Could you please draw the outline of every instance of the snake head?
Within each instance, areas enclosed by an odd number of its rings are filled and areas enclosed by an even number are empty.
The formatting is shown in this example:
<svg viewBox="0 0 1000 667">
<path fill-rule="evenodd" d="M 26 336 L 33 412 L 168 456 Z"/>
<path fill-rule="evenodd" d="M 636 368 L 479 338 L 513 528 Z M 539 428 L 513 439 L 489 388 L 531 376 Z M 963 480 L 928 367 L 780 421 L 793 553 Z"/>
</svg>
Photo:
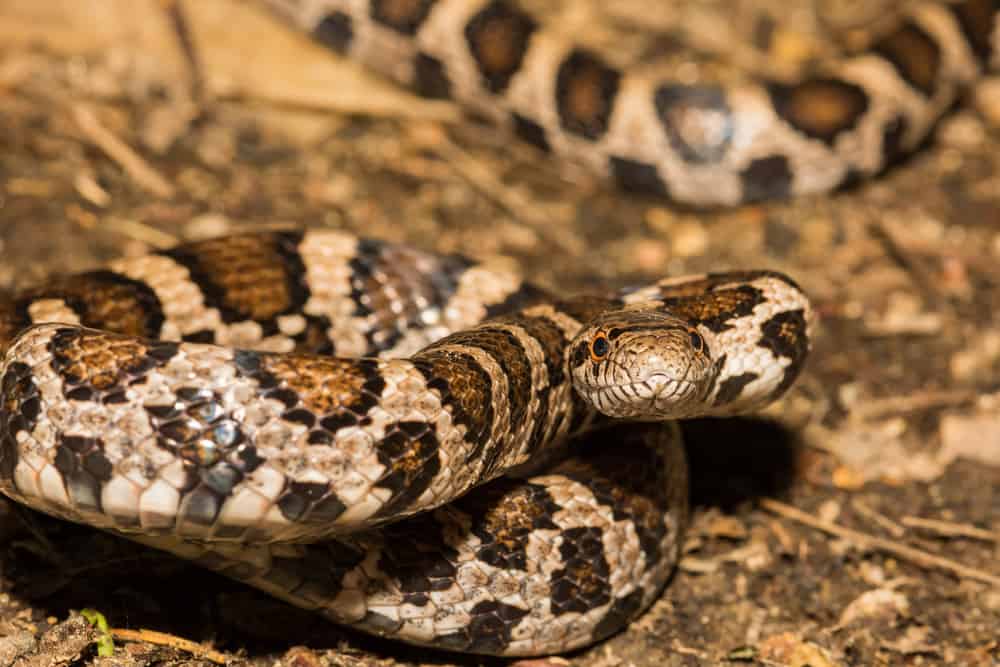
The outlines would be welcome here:
<svg viewBox="0 0 1000 667">
<path fill-rule="evenodd" d="M 704 412 L 703 404 L 714 384 L 720 365 L 713 356 L 704 335 L 688 322 L 655 309 L 627 307 L 602 314 L 576 335 L 569 349 L 569 360 L 575 390 L 599 412 L 612 417 L 651 420 L 673 419 Z"/>
</svg>

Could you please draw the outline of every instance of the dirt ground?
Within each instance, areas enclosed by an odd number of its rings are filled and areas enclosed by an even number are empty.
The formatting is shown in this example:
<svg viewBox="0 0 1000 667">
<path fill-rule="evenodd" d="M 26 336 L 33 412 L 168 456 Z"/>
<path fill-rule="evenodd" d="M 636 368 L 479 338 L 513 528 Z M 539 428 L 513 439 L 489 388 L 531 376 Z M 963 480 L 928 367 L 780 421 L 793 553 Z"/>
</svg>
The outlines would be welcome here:
<svg viewBox="0 0 1000 667">
<path fill-rule="evenodd" d="M 711 665 L 1000 665 L 1000 171 L 1000 81 L 986 80 L 939 127 L 925 149 L 878 180 L 832 196 L 704 213 L 612 190 L 593 176 L 543 156 L 444 103 L 419 100 L 326 54 L 252 4 L 218 0 L 172 4 L 150 0 L 4 0 L 0 10 L 0 289 L 34 285 L 54 273 L 89 269 L 107 259 L 189 240 L 273 224 L 328 226 L 513 265 L 541 284 L 574 291 L 705 270 L 764 267 L 788 272 L 812 295 L 821 319 L 808 371 L 787 397 L 758 417 L 686 424 L 696 510 L 681 567 L 656 605 L 628 630 L 588 650 L 542 662 L 589 667 Z M 497 664 L 505 662 L 412 649 L 349 632 L 180 561 L 2 503 L 0 507 L 0 665 L 282 665 Z M 648 33 L 625 42 L 629 57 L 682 58 L 681 42 L 779 76 L 856 39 L 895 3 L 803 2 L 781 12 L 769 0 L 692 0 L 649 7 L 638 0 L 578 0 L 544 7 L 598 45 L 642 23 Z M 116 632 L 112 657 L 98 656 L 100 632 L 75 612 L 97 609 Z M 154 630 L 131 640 L 120 630 Z"/>
</svg>

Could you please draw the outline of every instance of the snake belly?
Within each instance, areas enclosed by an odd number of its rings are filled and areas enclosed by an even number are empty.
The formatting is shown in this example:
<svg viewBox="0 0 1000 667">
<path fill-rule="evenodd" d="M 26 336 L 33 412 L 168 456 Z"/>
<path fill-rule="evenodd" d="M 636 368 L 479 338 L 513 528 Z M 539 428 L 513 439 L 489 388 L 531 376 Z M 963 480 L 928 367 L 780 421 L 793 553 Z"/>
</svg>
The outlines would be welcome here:
<svg viewBox="0 0 1000 667">
<path fill-rule="evenodd" d="M 286 231 L 223 237 L 113 262 L 105 269 L 63 278 L 0 300 L 0 490 L 10 498 L 51 515 L 94 526 L 180 555 L 343 624 L 407 642 L 466 652 L 507 655 L 544 655 L 583 646 L 619 630 L 653 601 L 675 564 L 686 517 L 686 472 L 676 424 L 613 424 L 594 431 L 604 420 L 570 387 L 571 341 L 586 323 L 612 307 L 670 310 L 720 352 L 709 384 L 700 388 L 701 414 L 726 415 L 755 409 L 781 395 L 796 377 L 808 351 L 809 303 L 792 281 L 773 272 L 745 272 L 666 280 L 620 294 L 559 299 L 503 270 L 333 231 Z"/>
<path fill-rule="evenodd" d="M 586 166 L 628 190 L 644 191 L 696 206 L 725 205 L 827 192 L 876 174 L 901 157 L 916 150 L 963 91 L 982 74 L 1000 67 L 1000 1 L 912 2 L 901 11 L 896 26 L 861 52 L 818 65 L 798 82 L 751 80 L 735 84 L 691 83 L 612 64 L 605 57 L 577 43 L 567 29 L 544 23 L 512 0 L 263 0 L 265 4 L 336 52 L 350 56 L 429 97 L 452 98 L 475 113 L 497 120 L 523 139 L 558 156 Z"/>
</svg>

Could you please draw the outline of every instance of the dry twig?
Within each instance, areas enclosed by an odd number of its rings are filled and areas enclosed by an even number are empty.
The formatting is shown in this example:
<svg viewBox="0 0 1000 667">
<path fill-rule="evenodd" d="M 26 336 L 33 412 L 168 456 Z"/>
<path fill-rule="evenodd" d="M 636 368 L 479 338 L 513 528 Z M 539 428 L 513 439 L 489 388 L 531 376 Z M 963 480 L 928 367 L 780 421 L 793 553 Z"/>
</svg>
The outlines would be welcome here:
<svg viewBox="0 0 1000 667">
<path fill-rule="evenodd" d="M 876 523 L 896 538 L 900 538 L 904 536 L 906 532 L 904 528 L 884 515 L 878 512 L 859 499 L 855 498 L 851 503 L 853 509 L 866 518 Z"/>
<path fill-rule="evenodd" d="M 165 249 L 173 247 L 179 243 L 179 239 L 173 235 L 141 222 L 131 219 L 113 217 L 107 219 L 104 224 L 106 229 L 116 232 L 128 238 L 142 242 L 158 249 Z"/>
<path fill-rule="evenodd" d="M 860 547 L 865 547 L 885 552 L 924 568 L 945 570 L 962 577 L 987 583 L 1000 588 L 1000 578 L 987 572 L 966 566 L 955 561 L 899 544 L 893 541 L 873 536 L 841 526 L 835 523 L 818 519 L 794 507 L 770 498 L 760 499 L 760 506 L 773 513 L 796 521 L 853 543 Z"/>
<path fill-rule="evenodd" d="M 113 628 L 109 631 L 115 640 L 145 642 L 157 645 L 171 647 L 208 660 L 217 664 L 226 664 L 229 659 L 222 653 L 203 646 L 196 642 L 166 633 L 145 629 L 136 630 L 119 628 Z"/>
<path fill-rule="evenodd" d="M 850 413 L 851 417 L 864 421 L 869 421 L 877 419 L 933 409 L 952 407 L 973 403 L 979 398 L 979 394 L 972 390 L 958 389 L 960 390 L 931 391 L 919 392 L 901 396 L 896 396 L 879 399 L 869 399 L 851 408 Z"/>
<path fill-rule="evenodd" d="M 178 0 L 161 0 L 161 4 L 170 21 L 172 28 L 184 57 L 190 78 L 189 92 L 195 100 L 203 100 L 206 89 L 202 63 L 194 39 L 191 27 L 182 7 Z"/>
<path fill-rule="evenodd" d="M 102 125 L 94 113 L 82 105 L 77 104 L 72 107 L 72 115 L 77 125 L 86 138 L 122 167 L 126 173 L 142 187 L 158 197 L 171 198 L 174 193 L 174 187 L 147 162 L 127 144 Z"/>
<path fill-rule="evenodd" d="M 926 530 L 947 537 L 963 537 L 980 540 L 1000 543 L 1000 533 L 982 529 L 973 526 L 946 521 L 907 516 L 901 520 L 904 526 Z"/>
</svg>

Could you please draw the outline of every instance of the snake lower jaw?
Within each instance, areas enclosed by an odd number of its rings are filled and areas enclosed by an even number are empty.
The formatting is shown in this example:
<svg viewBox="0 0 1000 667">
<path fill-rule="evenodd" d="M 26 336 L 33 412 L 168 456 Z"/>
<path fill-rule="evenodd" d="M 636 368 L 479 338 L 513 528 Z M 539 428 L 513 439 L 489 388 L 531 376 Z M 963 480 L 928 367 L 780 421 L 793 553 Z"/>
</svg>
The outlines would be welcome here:
<svg viewBox="0 0 1000 667">
<path fill-rule="evenodd" d="M 696 383 L 684 378 L 679 379 L 664 373 L 654 373 L 638 381 L 596 388 L 592 397 L 592 403 L 595 409 L 609 417 L 634 419 L 646 421 L 656 421 L 676 419 L 691 416 L 693 409 L 692 402 L 696 401 L 698 395 Z"/>
</svg>

